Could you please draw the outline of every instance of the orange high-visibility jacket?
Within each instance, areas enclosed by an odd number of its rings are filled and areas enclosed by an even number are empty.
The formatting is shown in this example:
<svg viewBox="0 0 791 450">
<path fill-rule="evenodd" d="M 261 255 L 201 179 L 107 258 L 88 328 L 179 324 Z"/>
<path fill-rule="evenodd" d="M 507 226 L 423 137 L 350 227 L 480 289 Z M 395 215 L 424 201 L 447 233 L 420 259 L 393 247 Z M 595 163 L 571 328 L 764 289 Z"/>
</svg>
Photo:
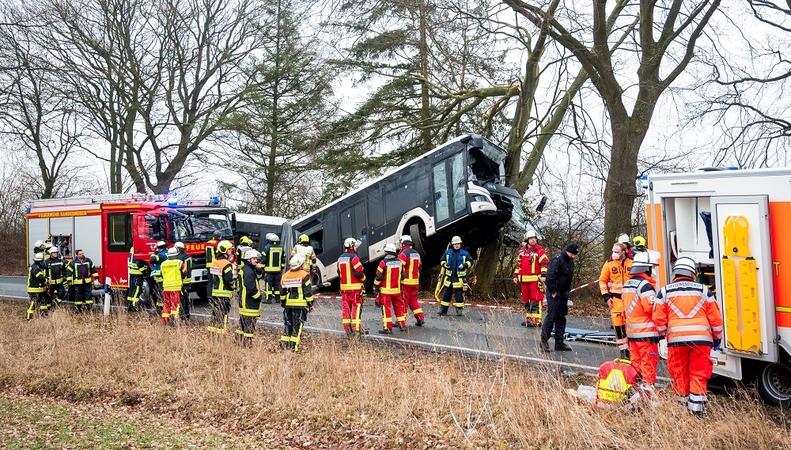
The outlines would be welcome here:
<svg viewBox="0 0 791 450">
<path fill-rule="evenodd" d="M 660 335 L 666 335 L 668 346 L 691 345 L 697 344 L 708 345 L 713 345 L 713 341 L 721 341 L 723 336 L 723 319 L 717 302 L 710 290 L 706 286 L 696 282 L 688 277 L 676 277 L 672 282 L 660 290 L 657 297 L 653 320 Z"/>
<path fill-rule="evenodd" d="M 609 260 L 605 262 L 602 268 L 599 280 L 599 286 L 602 295 L 607 294 L 613 294 L 622 295 L 623 286 L 630 278 L 629 270 L 632 264 L 632 259 L 627 258 L 622 261 L 618 260 Z"/>
<path fill-rule="evenodd" d="M 340 289 L 343 291 L 359 291 L 366 279 L 363 267 L 359 258 L 353 250 L 348 249 L 339 257 L 338 264 L 338 270 L 340 278 Z"/>
<path fill-rule="evenodd" d="M 401 260 L 395 257 L 387 257 L 379 263 L 376 273 L 374 284 L 375 286 L 380 288 L 382 294 L 401 294 L 401 280 L 403 276 L 403 266 Z"/>
<path fill-rule="evenodd" d="M 535 282 L 539 281 L 540 277 L 546 274 L 549 262 L 549 258 L 544 249 L 539 245 L 529 246 L 525 243 L 520 249 L 518 253 L 518 259 L 516 267 L 513 273 L 514 277 L 518 277 L 520 282 Z"/>
<path fill-rule="evenodd" d="M 622 300 L 625 307 L 626 319 L 626 328 L 627 336 L 630 341 L 651 341 L 658 342 L 659 338 L 659 334 L 653 320 L 653 313 L 656 296 L 654 285 L 654 280 L 644 273 L 640 273 L 632 276 L 623 287 Z"/>
<path fill-rule="evenodd" d="M 398 258 L 402 262 L 404 269 L 404 277 L 401 284 L 408 285 L 419 285 L 419 275 L 422 262 L 419 254 L 417 251 L 407 244 L 403 244 L 402 251 L 399 253 Z"/>
</svg>

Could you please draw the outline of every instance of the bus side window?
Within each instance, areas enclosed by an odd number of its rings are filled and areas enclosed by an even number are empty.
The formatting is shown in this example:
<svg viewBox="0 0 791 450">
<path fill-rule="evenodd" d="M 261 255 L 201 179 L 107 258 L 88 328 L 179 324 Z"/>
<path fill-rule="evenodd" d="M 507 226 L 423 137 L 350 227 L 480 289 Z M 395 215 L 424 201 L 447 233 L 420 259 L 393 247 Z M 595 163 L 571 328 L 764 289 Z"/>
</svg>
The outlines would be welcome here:
<svg viewBox="0 0 791 450">
<path fill-rule="evenodd" d="M 323 241 L 323 237 L 324 233 L 322 228 L 316 232 L 310 235 L 309 236 L 310 245 L 313 247 L 314 252 L 318 257 L 323 251 L 323 247 L 322 245 Z"/>
</svg>

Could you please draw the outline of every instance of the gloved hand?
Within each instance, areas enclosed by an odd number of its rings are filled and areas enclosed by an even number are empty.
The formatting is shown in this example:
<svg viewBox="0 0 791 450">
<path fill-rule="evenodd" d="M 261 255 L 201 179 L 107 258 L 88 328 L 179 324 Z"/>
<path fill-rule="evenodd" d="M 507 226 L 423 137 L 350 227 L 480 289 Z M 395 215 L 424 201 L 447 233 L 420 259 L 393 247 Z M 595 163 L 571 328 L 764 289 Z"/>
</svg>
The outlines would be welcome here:
<svg viewBox="0 0 791 450">
<path fill-rule="evenodd" d="M 714 341 L 714 345 L 712 349 L 712 350 L 719 351 L 721 348 L 721 340 L 716 340 Z"/>
<path fill-rule="evenodd" d="M 518 284 L 518 277 L 514 276 L 513 278 L 513 282 L 516 284 Z"/>
<path fill-rule="evenodd" d="M 443 264 L 443 266 L 445 269 L 450 270 L 450 268 L 451 268 L 449 264 Z"/>
<path fill-rule="evenodd" d="M 538 281 L 537 283 L 537 287 L 539 292 L 545 292 L 545 286 L 543 282 L 542 281 Z"/>
<path fill-rule="evenodd" d="M 285 308 L 286 306 L 286 300 L 281 300 L 281 307 Z"/>
<path fill-rule="evenodd" d="M 96 280 L 93 280 L 93 287 L 96 289 L 100 289 L 102 286 L 99 280 L 98 279 L 94 279 Z"/>
<path fill-rule="evenodd" d="M 310 303 L 308 308 L 308 312 L 311 313 L 315 310 L 314 309 L 313 303 Z"/>
<path fill-rule="evenodd" d="M 608 293 L 606 293 L 602 295 L 607 304 L 610 309 L 612 308 L 612 295 Z"/>
<path fill-rule="evenodd" d="M 464 265 L 463 264 L 459 264 L 458 268 L 459 270 L 463 270 L 464 269 Z"/>
</svg>

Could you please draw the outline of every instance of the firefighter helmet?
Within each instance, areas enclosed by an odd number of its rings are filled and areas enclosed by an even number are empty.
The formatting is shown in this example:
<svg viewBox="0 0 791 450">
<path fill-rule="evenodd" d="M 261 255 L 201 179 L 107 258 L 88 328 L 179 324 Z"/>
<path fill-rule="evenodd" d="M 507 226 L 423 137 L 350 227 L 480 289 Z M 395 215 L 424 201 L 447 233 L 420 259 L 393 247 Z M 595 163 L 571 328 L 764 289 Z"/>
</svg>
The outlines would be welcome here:
<svg viewBox="0 0 791 450">
<path fill-rule="evenodd" d="M 384 247 L 384 252 L 389 255 L 396 255 L 397 251 L 395 244 L 391 243 L 387 243 Z"/>
<path fill-rule="evenodd" d="M 536 231 L 531 229 L 532 230 L 527 230 L 524 236 L 524 241 L 526 241 L 530 238 L 538 238 Z"/>
<path fill-rule="evenodd" d="M 275 243 L 280 241 L 280 239 L 278 235 L 274 233 L 267 233 L 266 238 L 269 242 L 271 242 Z"/>
<path fill-rule="evenodd" d="M 185 246 L 184 243 L 179 241 L 174 244 L 174 247 L 180 251 L 181 251 L 185 250 Z"/>
<path fill-rule="evenodd" d="M 41 252 L 34 254 L 34 261 L 41 262 L 39 261 L 43 261 L 44 257 L 43 253 L 39 253 Z"/>
<path fill-rule="evenodd" d="M 644 247 L 648 244 L 647 243 L 645 238 L 641 236 L 635 236 L 632 241 L 633 246 L 636 247 Z"/>
<path fill-rule="evenodd" d="M 251 239 L 247 236 L 242 236 L 239 240 L 239 245 L 242 246 L 250 246 L 252 243 Z"/>
<path fill-rule="evenodd" d="M 43 246 L 44 244 L 44 242 L 40 240 L 39 240 L 34 243 L 34 248 L 39 248 Z"/>
<path fill-rule="evenodd" d="M 309 242 L 309 237 L 305 234 L 300 234 L 298 238 L 298 242 L 301 244 L 308 244 Z"/>
<path fill-rule="evenodd" d="M 252 258 L 260 258 L 261 256 L 260 252 L 254 249 L 249 249 L 251 250 L 246 251 L 244 255 L 244 259 L 248 260 Z"/>
<path fill-rule="evenodd" d="M 453 236 L 451 240 L 451 245 L 456 244 L 461 244 L 462 242 L 461 238 L 458 236 Z"/>
<path fill-rule="evenodd" d="M 217 246 L 217 250 L 220 254 L 224 254 L 228 252 L 229 250 L 233 248 L 233 246 L 231 242 L 227 240 L 223 240 L 219 242 Z"/>
<path fill-rule="evenodd" d="M 165 248 L 167 244 L 163 241 L 158 241 L 156 245 L 158 249 L 159 248 Z"/>
<path fill-rule="evenodd" d="M 402 235 L 400 238 L 400 242 L 401 244 L 412 245 L 413 243 L 412 239 L 410 235 Z"/>
<path fill-rule="evenodd" d="M 348 238 L 344 240 L 344 248 L 352 248 L 356 245 L 357 241 L 355 238 L 351 237 Z"/>
<path fill-rule="evenodd" d="M 49 255 L 50 254 L 58 253 L 59 251 L 58 247 L 54 246 L 48 250 Z"/>
<path fill-rule="evenodd" d="M 175 246 L 173 247 L 172 247 L 167 250 L 167 254 L 170 258 L 170 256 L 175 256 L 178 254 L 178 250 Z"/>
<path fill-rule="evenodd" d="M 629 245 L 631 245 L 631 241 L 628 235 L 624 233 L 619 235 L 616 241 L 617 243 L 621 243 Z"/>
<path fill-rule="evenodd" d="M 635 274 L 647 272 L 653 267 L 657 265 L 656 261 L 649 252 L 641 252 L 634 256 L 632 265 L 629 271 L 630 274 Z"/>
<path fill-rule="evenodd" d="M 673 265 L 672 274 L 679 276 L 688 276 L 694 278 L 697 274 L 696 262 L 692 258 L 684 256 L 677 259 Z"/>
<path fill-rule="evenodd" d="M 303 266 L 304 262 L 305 262 L 305 258 L 303 255 L 299 254 L 295 254 L 290 258 L 289 263 L 289 269 L 294 270 L 298 269 Z"/>
<path fill-rule="evenodd" d="M 50 242 L 46 242 L 45 245 L 45 250 L 48 251 L 49 251 L 49 249 L 53 247 L 53 244 Z"/>
</svg>

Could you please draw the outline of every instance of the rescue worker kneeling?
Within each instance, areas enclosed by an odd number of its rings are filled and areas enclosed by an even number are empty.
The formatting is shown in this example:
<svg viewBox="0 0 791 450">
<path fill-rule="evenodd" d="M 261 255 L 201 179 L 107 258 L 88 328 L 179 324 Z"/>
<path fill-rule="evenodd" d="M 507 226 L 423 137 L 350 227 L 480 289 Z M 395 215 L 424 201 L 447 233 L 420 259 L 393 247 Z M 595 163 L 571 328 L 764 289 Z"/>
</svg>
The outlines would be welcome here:
<svg viewBox="0 0 791 450">
<path fill-rule="evenodd" d="M 697 273 L 695 261 L 688 257 L 680 257 L 675 262 L 673 268 L 673 281 L 658 292 L 653 320 L 660 335 L 666 335 L 668 350 L 668 369 L 673 381 L 672 387 L 679 401 L 692 413 L 702 416 L 707 397 L 707 380 L 712 375 L 713 365 L 710 356 L 712 347 L 718 348 L 723 337 L 723 319 L 717 302 L 709 288 L 695 281 Z"/>
<path fill-rule="evenodd" d="M 647 251 L 635 255 L 633 263 L 629 271 L 631 277 L 623 287 L 622 298 L 626 316 L 626 330 L 630 353 L 631 362 L 639 373 L 643 382 L 652 385 L 656 383 L 656 370 L 659 358 L 658 350 L 659 334 L 652 318 L 654 306 L 656 300 L 655 281 L 652 276 L 652 268 L 657 264 Z"/>
<path fill-rule="evenodd" d="M 208 331 L 223 334 L 227 332 L 228 315 L 230 311 L 231 305 L 230 300 L 234 292 L 234 279 L 233 266 L 230 259 L 234 251 L 231 242 L 224 240 L 218 243 L 217 248 L 216 256 L 209 271 L 211 276 L 212 294 L 211 300 L 212 314 Z"/>
<path fill-rule="evenodd" d="M 244 262 L 241 268 L 238 285 L 239 289 L 239 301 L 240 329 L 236 329 L 236 334 L 237 342 L 241 341 L 245 347 L 251 347 L 254 335 L 256 322 L 261 313 L 261 304 L 262 296 L 259 284 L 259 280 L 256 266 L 258 265 L 261 254 L 256 250 L 252 249 L 247 251 L 244 255 Z"/>
<path fill-rule="evenodd" d="M 302 268 L 305 263 L 305 257 L 300 254 L 294 254 L 289 261 L 289 270 L 281 277 L 281 305 L 284 309 L 284 333 L 281 337 L 280 348 L 298 351 L 302 333 L 303 325 L 307 318 L 308 313 L 313 311 L 313 300 L 311 284 L 311 274 Z"/>
</svg>

